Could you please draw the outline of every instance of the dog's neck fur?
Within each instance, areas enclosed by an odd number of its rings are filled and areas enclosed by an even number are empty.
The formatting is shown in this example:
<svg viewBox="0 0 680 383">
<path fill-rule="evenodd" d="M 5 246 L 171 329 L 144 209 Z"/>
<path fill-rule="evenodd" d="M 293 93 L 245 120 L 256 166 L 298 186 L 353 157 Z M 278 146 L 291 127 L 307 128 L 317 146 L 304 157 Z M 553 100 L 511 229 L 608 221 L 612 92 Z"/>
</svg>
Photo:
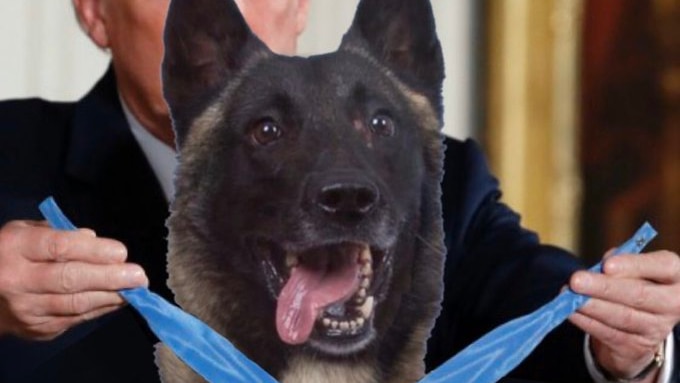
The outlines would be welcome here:
<svg viewBox="0 0 680 383">
<path fill-rule="evenodd" d="M 329 382 L 360 383 L 378 383 L 379 379 L 374 367 L 365 362 L 347 363 L 331 363 L 315 359 L 308 356 L 299 356 L 292 360 L 280 379 L 280 383 L 306 383 Z"/>
</svg>

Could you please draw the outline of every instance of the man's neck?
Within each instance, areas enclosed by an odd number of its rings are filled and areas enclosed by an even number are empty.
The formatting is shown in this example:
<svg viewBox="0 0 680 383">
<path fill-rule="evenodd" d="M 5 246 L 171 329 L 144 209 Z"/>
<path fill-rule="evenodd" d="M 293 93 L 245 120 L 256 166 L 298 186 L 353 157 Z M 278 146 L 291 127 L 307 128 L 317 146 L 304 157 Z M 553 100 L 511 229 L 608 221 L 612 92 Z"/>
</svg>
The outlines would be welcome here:
<svg viewBox="0 0 680 383">
<path fill-rule="evenodd" d="M 131 112 L 139 122 L 141 126 L 145 128 L 149 133 L 170 147 L 174 149 L 175 145 L 174 133 L 172 129 L 171 120 L 167 114 L 150 114 L 138 113 L 133 106 L 126 102 Z"/>
<path fill-rule="evenodd" d="M 146 101 L 139 97 L 133 97 L 120 90 L 120 96 L 128 110 L 134 117 L 138 121 L 140 125 L 156 138 L 167 145 L 174 150 L 175 146 L 175 138 L 169 113 L 165 105 L 161 106 L 152 105 L 152 102 Z"/>
</svg>

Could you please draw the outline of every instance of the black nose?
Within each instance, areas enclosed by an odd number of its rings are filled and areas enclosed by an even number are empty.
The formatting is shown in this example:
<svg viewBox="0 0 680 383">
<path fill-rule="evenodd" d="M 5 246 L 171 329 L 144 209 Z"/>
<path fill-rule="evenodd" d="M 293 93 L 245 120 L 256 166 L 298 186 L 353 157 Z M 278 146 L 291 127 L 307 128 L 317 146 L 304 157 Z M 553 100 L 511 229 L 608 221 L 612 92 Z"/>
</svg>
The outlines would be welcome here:
<svg viewBox="0 0 680 383">
<path fill-rule="evenodd" d="M 353 218 L 360 218 L 368 213 L 374 206 L 378 199 L 378 192 L 376 187 L 371 183 L 367 181 L 361 182 L 343 182 L 333 183 L 322 186 L 318 192 L 316 199 L 316 204 L 325 212 L 332 215 Z"/>
</svg>

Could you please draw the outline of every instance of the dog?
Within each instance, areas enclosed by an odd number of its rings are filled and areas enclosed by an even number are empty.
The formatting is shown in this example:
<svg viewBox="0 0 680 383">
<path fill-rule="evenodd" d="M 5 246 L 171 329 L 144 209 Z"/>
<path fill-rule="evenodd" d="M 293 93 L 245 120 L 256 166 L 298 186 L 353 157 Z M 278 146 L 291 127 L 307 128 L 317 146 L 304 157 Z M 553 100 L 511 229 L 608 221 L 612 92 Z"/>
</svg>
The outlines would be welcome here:
<svg viewBox="0 0 680 383">
<path fill-rule="evenodd" d="M 175 195 L 169 220 L 168 284 L 180 306 L 207 323 L 282 383 L 335 382 L 344 383 L 415 382 L 423 376 L 426 341 L 441 307 L 444 245 L 440 202 L 443 154 L 441 85 L 444 77 L 443 60 L 429 0 L 360 0 L 353 23 L 336 52 L 307 58 L 282 56 L 272 53 L 249 29 L 233 0 L 172 0 L 166 24 L 163 88 L 175 129 L 179 160 Z M 155 354 L 163 382 L 199 382 L 204 381 L 161 344 Z"/>
</svg>

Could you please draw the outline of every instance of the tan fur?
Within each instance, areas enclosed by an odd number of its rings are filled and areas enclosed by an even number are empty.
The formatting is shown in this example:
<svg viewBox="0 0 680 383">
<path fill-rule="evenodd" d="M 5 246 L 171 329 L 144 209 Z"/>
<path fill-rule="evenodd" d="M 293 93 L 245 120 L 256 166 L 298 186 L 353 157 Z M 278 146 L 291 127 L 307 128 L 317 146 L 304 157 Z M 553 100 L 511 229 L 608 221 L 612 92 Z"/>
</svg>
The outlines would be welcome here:
<svg viewBox="0 0 680 383">
<path fill-rule="evenodd" d="M 206 140 L 212 134 L 211 130 L 214 129 L 216 121 L 220 121 L 223 117 L 223 112 L 221 105 L 222 97 L 219 99 L 203 111 L 201 115 L 194 120 L 190 129 L 192 133 L 188 135 L 188 142 L 185 144 L 189 146 L 194 145 L 198 145 Z"/>
<path fill-rule="evenodd" d="M 416 92 L 409 88 L 404 84 L 395 79 L 394 81 L 399 89 L 406 97 L 409 100 L 412 110 L 422 118 L 420 120 L 422 124 L 421 127 L 426 130 L 431 131 L 439 131 L 441 126 L 436 113 L 428 99 L 423 95 Z"/>
<path fill-rule="evenodd" d="M 216 123 L 222 120 L 224 116 L 223 106 L 230 102 L 229 95 L 233 93 L 234 89 L 241 85 L 242 76 L 232 80 L 226 88 L 222 90 L 216 100 L 210 105 L 197 117 L 192 121 L 190 129 L 190 133 L 187 137 L 186 148 L 203 146 L 206 142 L 210 142 L 213 136 L 213 130 L 217 127 Z M 245 75 L 259 63 L 270 55 L 263 52 L 258 54 L 254 54 L 249 60 L 242 71 L 241 76 Z M 189 153 L 196 153 L 196 150 L 186 149 L 182 152 Z M 197 154 L 201 154 L 199 150 Z"/>
<path fill-rule="evenodd" d="M 204 382 L 204 380 L 185 364 L 179 360 L 179 358 L 163 344 L 159 343 L 156 345 L 155 360 L 159 368 L 160 377 L 162 382 Z"/>
<path fill-rule="evenodd" d="M 425 348 L 425 344 L 424 340 L 428 338 L 430 334 L 429 322 L 414 329 L 405 348 L 403 353 L 399 357 L 394 366 L 394 368 L 386 378 L 385 381 L 391 383 L 404 382 L 416 382 L 424 376 L 425 366 L 424 362 Z"/>
<path fill-rule="evenodd" d="M 322 382 L 353 383 L 379 383 L 376 371 L 366 363 L 356 361 L 344 363 L 333 363 L 314 359 L 310 357 L 299 357 L 291 361 L 289 367 L 280 379 L 280 383 L 318 383 Z"/>
<path fill-rule="evenodd" d="M 413 111 L 421 117 L 421 128 L 430 131 L 440 131 L 442 127 L 442 123 L 439 119 L 432 105 L 427 98 L 423 95 L 414 91 L 401 81 L 394 73 L 378 62 L 379 61 L 367 51 L 363 49 L 347 46 L 344 50 L 361 57 L 365 60 L 378 68 L 388 76 L 388 77 L 408 100 Z"/>
</svg>

